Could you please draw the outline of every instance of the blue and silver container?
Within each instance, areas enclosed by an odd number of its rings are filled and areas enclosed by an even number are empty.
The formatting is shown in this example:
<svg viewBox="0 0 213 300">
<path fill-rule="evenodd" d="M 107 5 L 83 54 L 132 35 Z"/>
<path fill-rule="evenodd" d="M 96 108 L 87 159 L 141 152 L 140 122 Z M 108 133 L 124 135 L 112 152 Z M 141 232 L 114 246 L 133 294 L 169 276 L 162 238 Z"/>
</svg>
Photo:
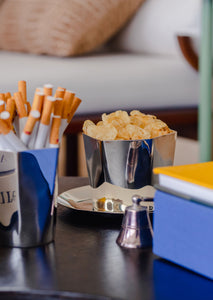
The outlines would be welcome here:
<svg viewBox="0 0 213 300">
<path fill-rule="evenodd" d="M 58 156 L 59 149 L 41 149 L 37 150 L 29 150 L 20 152 L 0 151 L 0 246 L 21 247 L 32 247 L 46 244 L 54 240 L 54 230 L 56 214 L 56 201 L 57 185 L 56 180 Z"/>
</svg>

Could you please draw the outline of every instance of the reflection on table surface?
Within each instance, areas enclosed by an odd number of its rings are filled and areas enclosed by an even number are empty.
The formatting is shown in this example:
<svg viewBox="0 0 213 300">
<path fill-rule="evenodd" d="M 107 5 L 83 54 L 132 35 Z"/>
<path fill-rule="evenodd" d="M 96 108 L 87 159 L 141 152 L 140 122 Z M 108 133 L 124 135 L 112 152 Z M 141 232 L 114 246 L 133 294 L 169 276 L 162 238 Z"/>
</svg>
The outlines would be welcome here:
<svg viewBox="0 0 213 300">
<path fill-rule="evenodd" d="M 213 296 L 213 282 L 205 278 L 158 258 L 152 253 L 152 249 L 126 249 L 119 247 L 116 243 L 116 239 L 119 234 L 122 218 L 104 218 L 99 215 L 91 215 L 87 213 L 78 213 L 58 204 L 58 213 L 56 227 L 55 242 L 43 247 L 25 249 L 13 248 L 0 248 L 0 299 L 8 299 L 1 297 L 1 291 L 49 291 L 59 293 L 75 293 L 76 299 L 130 299 L 136 300 L 143 299 L 147 300 L 208 299 Z M 59 186 L 61 192 L 88 181 L 70 178 L 64 181 L 66 185 Z M 61 299 L 74 299 L 69 297 Z"/>
<path fill-rule="evenodd" d="M 47 289 L 51 289 L 57 287 L 57 281 L 55 275 L 56 275 L 55 268 L 55 248 L 54 243 L 52 243 L 43 247 L 37 247 L 28 249 L 14 248 L 8 248 L 4 247 L 0 248 L 0 290 L 13 287 L 21 288 Z"/>
</svg>

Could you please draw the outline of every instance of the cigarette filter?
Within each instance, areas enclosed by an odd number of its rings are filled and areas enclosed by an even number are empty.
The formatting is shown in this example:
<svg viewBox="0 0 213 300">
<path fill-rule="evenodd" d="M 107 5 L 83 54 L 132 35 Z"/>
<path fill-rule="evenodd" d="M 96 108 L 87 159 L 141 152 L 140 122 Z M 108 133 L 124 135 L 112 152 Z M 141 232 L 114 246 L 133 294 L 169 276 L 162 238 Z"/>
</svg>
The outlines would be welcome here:
<svg viewBox="0 0 213 300">
<path fill-rule="evenodd" d="M 14 92 L 14 97 L 16 105 L 17 111 L 20 119 L 21 118 L 28 116 L 27 115 L 27 111 L 25 106 L 24 101 L 20 92 L 16 92 L 15 94 Z"/>
<path fill-rule="evenodd" d="M 37 87 L 35 91 L 36 93 L 39 92 L 44 93 L 44 91 L 43 87 Z"/>
<path fill-rule="evenodd" d="M 6 122 L 10 128 L 11 129 L 12 129 L 14 133 L 15 131 L 11 118 L 10 113 L 8 111 L 4 111 L 0 113 L 0 118 Z"/>
<path fill-rule="evenodd" d="M 0 113 L 4 111 L 5 109 L 5 101 L 0 99 Z"/>
<path fill-rule="evenodd" d="M 30 115 L 29 115 L 26 123 L 24 128 L 24 132 L 29 135 L 32 133 L 36 120 L 40 117 L 40 112 L 36 110 L 32 110 L 30 113 Z"/>
<path fill-rule="evenodd" d="M 40 116 L 40 112 L 35 110 L 31 111 L 27 119 L 23 132 L 21 134 L 21 139 L 23 143 L 27 146 L 30 140 L 30 135 L 31 137 L 32 132 L 37 121 Z"/>
<path fill-rule="evenodd" d="M 25 102 L 23 103 L 27 103 L 27 92 L 26 85 L 26 81 L 22 80 L 20 81 L 18 81 L 18 91 L 21 93 L 23 101 Z"/>
<path fill-rule="evenodd" d="M 45 96 L 52 96 L 53 89 L 53 85 L 49 84 L 45 84 L 43 87 L 43 89 Z"/>
<path fill-rule="evenodd" d="M 44 99 L 44 93 L 42 92 L 35 92 L 33 101 L 32 105 L 31 110 L 37 110 L 41 113 L 43 105 Z"/>
<path fill-rule="evenodd" d="M 65 130 L 68 125 L 69 124 L 67 119 L 68 117 L 68 115 L 71 109 L 72 105 L 73 102 L 75 97 L 75 93 L 71 91 L 67 90 L 66 91 L 64 97 L 64 101 L 62 114 L 61 125 L 59 132 L 59 139 L 60 141 L 62 137 Z"/>
<path fill-rule="evenodd" d="M 57 88 L 57 89 L 54 96 L 57 98 L 63 98 L 65 93 L 65 89 L 59 88 Z"/>
<path fill-rule="evenodd" d="M 70 112 L 68 114 L 68 119 L 67 117 L 68 121 L 68 125 L 70 123 L 78 107 L 82 101 L 80 98 L 76 97 L 75 96 L 71 106 Z"/>
<path fill-rule="evenodd" d="M 10 132 L 10 128 L 5 120 L 0 119 L 0 133 L 5 135 L 9 133 Z"/>
<path fill-rule="evenodd" d="M 70 106 L 68 104 L 66 109 L 64 109 L 63 114 L 64 118 L 61 119 L 61 124 L 59 132 L 59 139 L 60 141 L 62 137 L 64 132 L 71 121 L 73 116 L 81 102 L 81 99 L 77 97 L 74 96 L 74 98 L 71 103 Z M 69 111 L 67 111 L 68 109 L 69 106 Z"/>
<path fill-rule="evenodd" d="M 51 96 L 47 96 L 44 101 L 44 102 L 41 118 L 40 122 L 45 125 L 49 125 L 50 123 L 51 112 L 52 112 L 55 100 L 55 98 Z"/>
<path fill-rule="evenodd" d="M 75 95 L 75 93 L 71 91 L 67 90 L 66 91 L 64 97 L 63 103 L 64 102 L 63 106 L 62 119 L 67 119 L 69 111 L 70 111 Z"/>
<path fill-rule="evenodd" d="M 4 101 L 5 103 L 6 101 L 5 94 L 4 93 L 0 93 L 0 99 Z"/>
<path fill-rule="evenodd" d="M 53 114 L 59 116 L 63 115 L 62 114 L 63 106 L 63 98 L 56 98 L 54 105 L 54 107 Z"/>
<path fill-rule="evenodd" d="M 14 98 L 8 98 L 6 105 L 6 112 L 7 110 L 10 114 L 11 121 L 13 121 L 13 120 L 15 116 L 16 106 Z"/>
<path fill-rule="evenodd" d="M 10 116 L 10 113 L 8 111 L 4 111 L 0 113 L 0 119 L 5 120 L 5 121 L 11 129 L 13 128 Z"/>
<path fill-rule="evenodd" d="M 12 93 L 8 92 L 6 93 L 5 94 L 5 95 L 6 103 L 8 99 L 11 98 L 11 94 Z"/>
<path fill-rule="evenodd" d="M 49 147 L 51 148 L 58 147 L 59 143 L 59 133 L 61 122 L 61 116 L 53 116 L 52 121 L 51 130 L 50 130 Z"/>
<path fill-rule="evenodd" d="M 66 88 L 62 87 L 58 86 L 60 87 L 57 87 L 57 90 L 62 90 L 66 91 Z"/>
<path fill-rule="evenodd" d="M 31 110 L 31 106 L 30 102 L 27 101 L 25 105 L 26 106 L 27 114 L 28 116 Z"/>
</svg>

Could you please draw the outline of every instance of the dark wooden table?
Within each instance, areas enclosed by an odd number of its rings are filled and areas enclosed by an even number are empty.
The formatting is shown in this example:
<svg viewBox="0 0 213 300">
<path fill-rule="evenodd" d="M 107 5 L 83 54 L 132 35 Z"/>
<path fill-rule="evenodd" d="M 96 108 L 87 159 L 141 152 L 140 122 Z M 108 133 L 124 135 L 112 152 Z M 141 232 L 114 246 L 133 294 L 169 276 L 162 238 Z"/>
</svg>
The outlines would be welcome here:
<svg viewBox="0 0 213 300">
<path fill-rule="evenodd" d="M 0 248 L 0 299 L 18 300 L 49 299 L 126 299 L 138 300 L 142 299 L 147 300 L 212 299 L 213 291 L 213 282 L 184 269 L 160 259 L 153 254 L 151 249 L 122 249 L 116 243 L 121 224 L 121 218 L 116 218 L 92 216 L 87 213 L 77 213 L 68 208 L 58 205 L 55 242 L 42 247 L 28 249 L 8 248 Z M 86 185 L 88 182 L 87 178 L 59 177 L 59 193 L 77 186 Z"/>
</svg>

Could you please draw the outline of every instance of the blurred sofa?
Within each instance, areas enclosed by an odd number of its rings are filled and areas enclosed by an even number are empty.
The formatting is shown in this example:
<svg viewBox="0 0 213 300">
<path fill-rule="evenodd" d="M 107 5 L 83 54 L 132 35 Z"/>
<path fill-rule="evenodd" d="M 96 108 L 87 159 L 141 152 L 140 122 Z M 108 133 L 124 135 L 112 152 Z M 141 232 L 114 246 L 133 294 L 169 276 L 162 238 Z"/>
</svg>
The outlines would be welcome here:
<svg viewBox="0 0 213 300">
<path fill-rule="evenodd" d="M 52 83 L 54 87 L 61 86 L 74 91 L 82 99 L 82 103 L 66 132 L 68 139 L 66 143 L 66 156 L 76 155 L 76 136 L 81 130 L 83 121 L 88 118 L 95 121 L 99 119 L 102 113 L 121 109 L 129 111 L 133 109 L 138 109 L 147 113 L 153 113 L 168 123 L 170 127 L 177 130 L 179 135 L 196 138 L 197 116 L 197 108 L 199 101 L 199 73 L 187 60 L 183 51 L 185 45 L 180 46 L 177 36 L 184 36 L 183 32 L 187 28 L 192 28 L 197 21 L 199 14 L 200 0 L 188 0 L 176 1 L 162 0 L 146 0 L 139 6 L 125 24 L 96 49 L 78 55 L 56 55 L 45 53 L 34 53 L 23 49 L 11 49 L 0 43 L 0 53 L 1 79 L 0 84 L 1 90 L 15 92 L 17 88 L 17 82 L 22 79 L 27 81 L 27 91 L 29 100 L 33 99 L 34 90 L 46 83 Z M 70 163 L 66 174 L 76 174 L 76 161 L 74 165 Z"/>
</svg>

